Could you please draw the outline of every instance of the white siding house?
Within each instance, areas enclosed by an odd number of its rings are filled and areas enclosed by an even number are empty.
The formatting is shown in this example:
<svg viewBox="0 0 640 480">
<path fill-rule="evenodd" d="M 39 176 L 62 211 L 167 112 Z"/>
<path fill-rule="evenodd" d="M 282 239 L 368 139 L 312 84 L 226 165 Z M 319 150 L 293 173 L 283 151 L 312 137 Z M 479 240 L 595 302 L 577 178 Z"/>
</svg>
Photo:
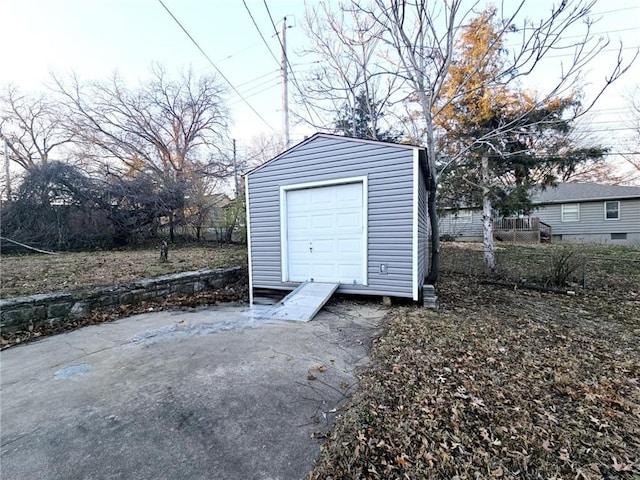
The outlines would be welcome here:
<svg viewBox="0 0 640 480">
<path fill-rule="evenodd" d="M 640 187 L 607 185 L 594 183 L 562 183 L 555 187 L 551 187 L 533 194 L 532 200 L 537 209 L 530 215 L 551 226 L 553 242 L 604 243 L 619 244 L 640 244 Z M 462 241 L 482 241 L 482 212 L 478 209 L 466 209 L 456 213 L 450 212 L 440 218 L 440 231 L 442 235 L 447 235 Z"/>
<path fill-rule="evenodd" d="M 425 150 L 419 147 L 358 139 L 325 134 L 316 134 L 245 175 L 248 233 L 249 266 L 251 299 L 255 290 L 292 290 L 303 281 L 340 282 L 339 293 L 406 297 L 418 301 L 422 296 L 423 282 L 427 273 L 427 248 L 428 228 L 426 180 L 427 164 Z"/>
</svg>

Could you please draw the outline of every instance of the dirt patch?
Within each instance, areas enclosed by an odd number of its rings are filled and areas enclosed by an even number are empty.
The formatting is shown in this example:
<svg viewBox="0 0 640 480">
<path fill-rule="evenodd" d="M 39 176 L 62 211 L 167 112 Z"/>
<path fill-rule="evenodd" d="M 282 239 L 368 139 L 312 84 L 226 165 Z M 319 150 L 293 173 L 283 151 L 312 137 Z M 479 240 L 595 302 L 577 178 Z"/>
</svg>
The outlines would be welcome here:
<svg viewBox="0 0 640 480">
<path fill-rule="evenodd" d="M 635 292 L 621 293 L 615 300 L 608 295 L 565 296 L 479 284 L 474 278 L 450 275 L 440 284 L 441 311 L 431 311 L 410 307 L 396 308 L 388 317 L 388 332 L 376 340 L 372 353 L 372 366 L 360 375 L 360 391 L 331 434 L 309 479 L 386 478 L 569 478 L 573 479 L 638 478 L 640 465 L 640 299 Z"/>
<path fill-rule="evenodd" d="M 173 273 L 239 265 L 244 267 L 247 263 L 246 247 L 237 245 L 213 245 L 203 246 L 170 247 L 167 263 L 160 262 L 160 248 L 152 248 L 132 250 L 84 252 L 65 252 L 54 255 L 35 254 L 23 255 L 6 255 L 2 257 L 2 272 L 0 286 L 0 298 L 6 298 L 61 291 L 76 291 L 91 287 L 120 284 L 143 278 L 153 277 Z"/>
</svg>

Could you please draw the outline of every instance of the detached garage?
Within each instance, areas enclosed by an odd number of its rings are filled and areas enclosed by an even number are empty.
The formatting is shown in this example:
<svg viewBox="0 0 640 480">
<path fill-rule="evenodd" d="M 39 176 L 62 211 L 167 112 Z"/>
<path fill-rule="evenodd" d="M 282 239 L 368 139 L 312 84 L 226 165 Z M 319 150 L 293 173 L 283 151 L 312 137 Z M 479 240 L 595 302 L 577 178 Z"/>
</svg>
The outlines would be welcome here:
<svg viewBox="0 0 640 480">
<path fill-rule="evenodd" d="M 260 290 L 293 290 L 303 282 L 339 283 L 338 293 L 404 297 L 418 301 L 422 299 L 423 283 L 427 273 L 427 251 L 428 229 L 426 178 L 427 170 L 426 151 L 419 147 L 358 139 L 325 134 L 316 134 L 248 173 L 245 178 L 249 264 L 250 300 Z"/>
</svg>

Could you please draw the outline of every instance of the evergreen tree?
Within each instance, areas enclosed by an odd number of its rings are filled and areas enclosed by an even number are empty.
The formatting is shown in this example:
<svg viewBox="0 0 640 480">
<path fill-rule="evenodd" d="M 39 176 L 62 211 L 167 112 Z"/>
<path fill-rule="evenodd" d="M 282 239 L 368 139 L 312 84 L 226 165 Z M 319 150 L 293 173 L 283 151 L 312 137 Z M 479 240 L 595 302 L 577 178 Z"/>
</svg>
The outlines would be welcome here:
<svg viewBox="0 0 640 480">
<path fill-rule="evenodd" d="M 384 115 L 380 110 L 380 105 L 371 98 L 367 96 L 365 92 L 361 91 L 355 98 L 355 107 L 346 103 L 335 122 L 335 133 L 346 136 L 358 138 L 383 141 L 397 143 L 401 135 L 390 130 L 386 130 L 382 131 L 378 126 L 378 122 Z"/>
<path fill-rule="evenodd" d="M 570 173 L 584 162 L 602 157 L 606 150 L 602 148 L 577 148 L 571 138 L 572 125 L 567 114 L 580 105 L 576 95 L 563 98 L 556 97 L 542 103 L 527 91 L 507 87 L 505 76 L 501 75 L 505 53 L 499 26 L 494 23 L 495 10 L 487 10 L 471 21 L 457 41 L 457 56 L 451 67 L 443 98 L 443 107 L 435 122 L 442 134 L 441 149 L 445 161 L 441 164 L 440 191 L 440 206 L 483 205 L 483 238 L 486 268 L 495 271 L 496 265 L 493 247 L 493 218 L 495 213 L 506 215 L 531 212 L 533 208 L 530 198 L 532 190 L 553 185 L 557 179 Z M 456 162 L 447 163 L 447 158 L 456 158 Z"/>
</svg>

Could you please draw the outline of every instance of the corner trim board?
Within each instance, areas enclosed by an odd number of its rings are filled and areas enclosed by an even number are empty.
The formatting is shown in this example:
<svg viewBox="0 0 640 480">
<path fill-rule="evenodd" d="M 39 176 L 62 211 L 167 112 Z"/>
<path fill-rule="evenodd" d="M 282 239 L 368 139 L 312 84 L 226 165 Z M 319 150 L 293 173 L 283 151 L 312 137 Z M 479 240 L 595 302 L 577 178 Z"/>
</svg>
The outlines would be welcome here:
<svg viewBox="0 0 640 480">
<path fill-rule="evenodd" d="M 247 240 L 248 266 L 249 288 L 249 304 L 253 306 L 253 278 L 252 267 L 251 224 L 250 210 L 249 187 L 249 180 L 248 176 L 245 176 L 245 208 L 246 218 Z"/>
<path fill-rule="evenodd" d="M 419 167 L 419 149 L 415 148 L 413 151 L 413 191 L 412 200 L 413 204 L 412 217 L 412 294 L 414 302 L 419 300 L 419 277 L 418 254 L 419 250 L 418 246 L 419 240 L 418 230 L 419 212 L 419 176 L 420 172 Z"/>
</svg>

